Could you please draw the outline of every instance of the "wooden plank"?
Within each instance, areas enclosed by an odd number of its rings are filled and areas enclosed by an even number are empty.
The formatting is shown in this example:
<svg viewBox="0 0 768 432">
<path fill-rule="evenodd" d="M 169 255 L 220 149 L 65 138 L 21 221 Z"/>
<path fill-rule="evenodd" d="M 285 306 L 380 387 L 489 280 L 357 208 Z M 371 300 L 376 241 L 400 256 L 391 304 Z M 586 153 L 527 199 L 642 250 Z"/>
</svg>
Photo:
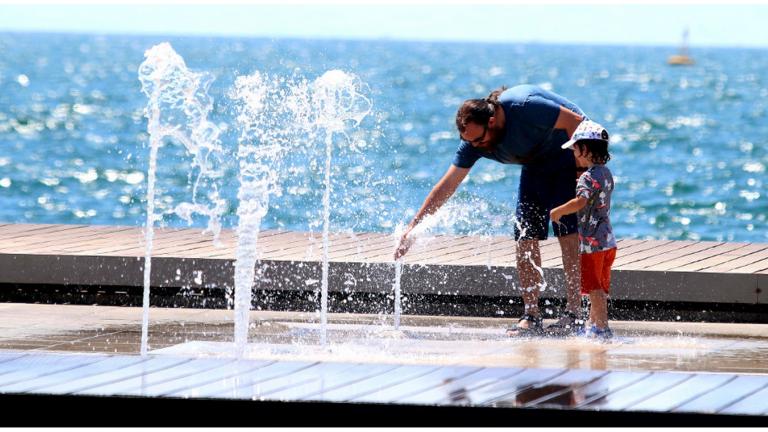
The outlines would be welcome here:
<svg viewBox="0 0 768 432">
<path fill-rule="evenodd" d="M 166 231 L 162 231 L 156 232 L 152 240 L 154 248 L 160 249 L 166 245 L 174 245 L 191 240 L 196 241 L 202 239 L 207 239 L 212 240 L 213 236 L 209 234 L 203 235 L 201 231 L 181 229 L 180 230 Z M 144 244 L 144 236 L 141 237 L 143 247 Z"/>
<path fill-rule="evenodd" d="M 416 240 L 416 242 L 405 256 L 405 262 L 416 263 L 421 262 L 430 257 L 444 253 L 454 247 L 470 242 L 467 236 L 462 237 L 442 235 L 431 237 L 425 237 Z"/>
<path fill-rule="evenodd" d="M 122 233 L 117 233 L 110 236 L 95 236 L 88 241 L 79 243 L 73 246 L 64 247 L 65 249 L 80 254 L 92 254 L 107 253 L 114 250 L 119 250 L 129 248 L 144 248 L 144 239 L 143 235 L 137 235 L 140 231 L 137 230 L 133 233 L 128 232 Z M 192 233 L 187 230 L 180 230 L 173 233 L 165 232 L 158 233 L 153 241 L 153 245 L 161 244 L 177 238 L 191 237 Z"/>
<path fill-rule="evenodd" d="M 185 257 L 187 256 L 187 252 L 199 249 L 208 249 L 214 247 L 212 239 L 202 238 L 194 239 L 194 238 L 171 244 L 166 244 L 156 248 L 153 248 L 153 255 L 164 256 L 172 256 Z"/>
<path fill-rule="evenodd" d="M 766 274 L 766 271 L 768 271 L 768 263 L 764 260 L 745 266 L 739 268 L 728 273 L 738 273 L 759 274 Z"/>
<path fill-rule="evenodd" d="M 736 272 L 740 273 L 749 272 L 741 269 L 751 265 L 755 265 L 759 267 L 768 263 L 768 245 L 762 243 L 760 244 L 753 244 L 756 251 L 740 257 L 736 260 L 727 262 L 709 267 L 706 271 L 717 272 L 727 272 L 725 273 Z"/>
<path fill-rule="evenodd" d="M 542 268 L 554 268 L 561 269 L 563 268 L 562 259 L 562 253 L 558 248 L 558 253 L 550 255 L 548 255 L 547 259 L 542 259 Z M 622 239 L 618 239 L 617 242 L 617 246 L 619 250 L 623 253 L 627 252 L 627 250 L 631 251 L 635 246 L 640 244 L 647 243 L 647 240 Z"/>
<path fill-rule="evenodd" d="M 648 240 L 624 239 L 620 239 L 616 241 L 619 249 L 621 256 L 629 256 L 650 247 Z M 561 253 L 558 248 L 556 253 L 548 254 L 546 259 L 542 258 L 542 268 L 562 268 L 562 262 Z M 515 262 L 515 257 L 512 257 L 512 261 Z"/>
<path fill-rule="evenodd" d="M 229 247 L 227 248 L 215 248 L 212 250 L 205 253 L 198 252 L 198 253 L 191 254 L 190 258 L 200 258 L 220 260 L 236 260 L 236 247 Z"/>
<path fill-rule="evenodd" d="M 709 263 L 718 264 L 729 259 L 728 257 L 722 258 L 724 253 L 737 249 L 743 246 L 742 244 L 730 243 L 726 243 L 703 251 L 684 256 L 678 259 L 671 260 L 654 267 L 654 270 L 666 270 L 675 269 L 675 271 L 696 271 L 707 267 Z"/>
<path fill-rule="evenodd" d="M 265 256 L 272 256 L 273 253 L 278 253 L 298 246 L 303 247 L 308 243 L 314 241 L 319 241 L 320 237 L 317 236 L 317 233 L 303 233 L 293 232 L 295 233 L 285 234 L 278 237 L 271 237 L 265 242 L 259 242 L 258 247 L 259 253 Z"/>
<path fill-rule="evenodd" d="M 474 258 L 468 259 L 465 262 L 466 265 L 489 265 L 494 266 L 513 265 L 515 261 L 517 245 L 517 243 L 514 239 L 496 238 L 489 248 L 487 246 L 483 253 Z"/>
<path fill-rule="evenodd" d="M 746 256 L 738 260 L 727 263 L 721 264 L 721 266 L 727 266 L 727 269 L 720 270 L 729 273 L 753 273 L 760 268 L 765 268 L 765 263 L 768 262 L 768 249 L 765 249 Z M 717 266 L 714 266 L 708 270 L 714 271 L 718 271 Z"/>
<path fill-rule="evenodd" d="M 153 248 L 151 253 L 158 256 L 169 255 L 173 256 L 174 251 L 189 249 L 194 245 L 212 243 L 212 237 L 204 236 L 195 230 L 181 230 L 173 232 L 165 232 L 155 237 L 152 241 Z M 145 250 L 145 243 L 143 239 L 137 244 L 115 244 L 104 247 L 102 242 L 98 242 L 98 248 L 92 248 L 87 251 L 91 254 L 108 254 L 122 250 L 135 249 Z"/>
<path fill-rule="evenodd" d="M 560 247 L 556 240 L 549 239 L 539 243 L 539 251 L 543 261 L 551 256 L 559 256 Z M 467 253 L 457 255 L 455 258 L 446 260 L 439 262 L 442 264 L 459 264 L 468 265 L 465 260 L 477 258 L 483 250 L 481 246 L 476 244 L 470 249 L 473 253 L 470 255 L 465 254 Z M 486 264 L 487 262 L 487 256 L 486 258 Z M 515 251 L 516 253 L 516 246 Z"/>
<path fill-rule="evenodd" d="M 322 239 L 320 234 L 316 233 L 304 233 L 302 238 L 297 238 L 292 241 L 272 250 L 265 250 L 259 249 L 262 259 L 279 260 L 285 260 L 291 257 L 299 257 L 299 259 L 311 259 L 308 255 L 310 249 L 314 250 L 318 249 L 322 249 Z"/>
<path fill-rule="evenodd" d="M 37 229 L 27 226 L 25 226 L 25 230 L 12 233 L 10 233 L 0 241 L 0 249 L 5 250 L 12 250 L 23 246 L 35 241 L 40 238 L 45 238 L 43 236 L 78 229 L 78 226 L 60 225 L 58 226 L 50 226 Z"/>
<path fill-rule="evenodd" d="M 554 242 L 545 246 L 540 246 L 541 253 L 542 267 L 546 266 L 546 267 L 559 265 L 562 261 L 562 251 L 559 242 Z"/>
<path fill-rule="evenodd" d="M 552 267 L 561 266 L 561 254 L 559 242 L 556 238 L 551 238 L 540 242 L 540 252 L 542 260 L 542 267 Z M 517 242 L 511 237 L 507 240 L 512 243 L 505 243 L 507 250 L 500 246 L 498 252 L 491 252 L 490 262 L 492 266 L 516 266 L 517 256 Z M 468 265 L 488 264 L 489 261 L 487 256 L 485 260 L 469 261 Z"/>
<path fill-rule="evenodd" d="M 218 247 L 212 243 L 206 244 L 202 244 L 198 247 L 176 253 L 163 255 L 169 257 L 180 257 L 192 259 L 229 259 L 233 260 L 236 259 L 236 248 L 229 246 L 220 246 Z"/>
<path fill-rule="evenodd" d="M 449 255 L 445 257 L 445 265 L 458 264 L 467 265 L 488 264 L 493 265 L 493 263 L 500 260 L 500 257 L 508 256 L 510 253 L 514 254 L 517 243 L 513 240 L 502 238 L 491 238 L 487 240 L 483 239 L 476 249 L 476 253 L 469 257 L 464 256 L 458 257 L 453 257 Z"/>
<path fill-rule="evenodd" d="M 4 244 L 6 243 L 15 244 L 24 244 L 28 242 L 34 242 L 42 239 L 59 236 L 61 235 L 66 236 L 70 234 L 74 231 L 80 231 L 84 230 L 89 231 L 94 231 L 85 226 L 60 225 L 58 226 L 52 226 L 46 229 L 30 229 L 23 231 L 18 231 L 14 234 L 10 235 L 4 235 L 0 241 Z"/>
<path fill-rule="evenodd" d="M 624 264 L 621 268 L 625 270 L 635 270 L 652 268 L 652 266 L 666 262 L 672 259 L 675 259 L 712 248 L 716 245 L 709 242 L 692 242 L 681 245 L 676 243 L 667 244 L 661 249 L 657 250 L 655 254 L 639 260 Z"/>
<path fill-rule="evenodd" d="M 332 259 L 342 261 L 346 260 L 357 261 L 363 260 L 369 257 L 378 255 L 382 252 L 386 250 L 393 252 L 395 247 L 394 240 L 391 235 L 385 234 L 378 234 L 366 238 L 362 243 L 359 250 L 353 254 L 349 251 L 345 254 L 340 253 Z"/>
<path fill-rule="evenodd" d="M 429 254 L 433 248 L 439 248 L 446 249 L 455 243 L 455 237 L 451 236 L 439 235 L 438 236 L 425 238 L 413 245 L 408 253 L 402 259 L 404 263 L 411 264 L 425 264 L 420 259 L 421 255 Z M 395 245 L 394 243 L 386 247 L 379 248 L 372 256 L 360 261 L 365 262 L 393 262 Z"/>
<path fill-rule="evenodd" d="M 3 228 L 2 233 L 2 240 L 4 241 L 38 235 L 39 234 L 70 230 L 71 229 L 76 229 L 83 226 L 79 225 L 66 225 L 44 224 L 37 225 L 29 224 L 19 224 Z"/>
<path fill-rule="evenodd" d="M 213 241 L 213 235 L 209 234 L 204 235 L 198 230 L 184 230 L 167 231 L 161 234 L 160 238 L 153 239 L 152 255 L 160 257 L 170 257 L 174 256 L 183 257 L 194 255 L 193 251 L 200 249 L 216 248 Z M 87 254 L 94 254 L 116 256 L 122 255 L 135 256 L 141 256 L 145 255 L 144 236 L 136 241 L 114 238 L 114 242 L 108 246 L 101 247 L 101 240 L 98 245 L 93 245 Z M 231 243 L 234 237 L 231 233 L 223 232 L 219 239 L 222 244 Z"/>
<path fill-rule="evenodd" d="M 32 254 L 43 253 L 65 253 L 74 250 L 83 250 L 82 246 L 98 236 L 109 241 L 114 241 L 122 234 L 133 234 L 136 232 L 130 228 L 125 227 L 105 232 L 94 232 L 90 230 L 81 230 L 74 234 L 60 233 L 57 235 L 36 237 L 37 241 L 19 249 L 19 252 Z"/>
<path fill-rule="evenodd" d="M 613 268 L 617 269 L 621 269 L 622 265 L 628 264 L 648 258 L 657 254 L 659 249 L 666 245 L 668 245 L 673 242 L 670 240 L 665 241 L 648 241 L 638 246 L 617 250 L 616 258 L 614 262 Z"/>
<path fill-rule="evenodd" d="M 761 246 L 762 245 L 751 245 L 741 247 L 730 252 L 722 253 L 696 263 L 698 272 L 711 273 L 715 272 L 720 273 L 730 273 L 731 269 L 726 271 L 714 270 L 712 269 L 715 267 L 721 268 L 729 266 L 734 267 L 745 267 L 740 261 L 745 255 L 750 256 L 749 251 Z M 764 266 L 768 267 L 768 259 L 753 262 L 757 267 Z M 744 273 L 739 270 L 734 273 Z"/>
<path fill-rule="evenodd" d="M 649 270 L 657 270 L 661 264 L 675 259 L 680 260 L 687 256 L 697 253 L 706 253 L 705 251 L 712 249 L 712 254 L 723 257 L 721 264 L 715 264 L 717 267 L 732 259 L 737 260 L 744 256 L 747 256 L 760 250 L 768 248 L 768 244 L 760 246 L 752 244 L 745 244 L 741 247 L 732 250 L 728 249 L 724 249 L 720 245 L 713 248 L 705 247 L 710 245 L 708 242 L 703 242 L 693 249 L 685 247 L 679 249 L 680 253 L 674 251 L 659 256 L 658 259 L 651 262 L 645 268 Z"/>
<path fill-rule="evenodd" d="M 463 259 L 477 255 L 478 247 L 479 246 L 475 238 L 469 236 L 456 239 L 454 243 L 447 247 L 425 252 L 412 258 L 417 262 L 443 264 L 452 261 L 460 261 Z"/>
<path fill-rule="evenodd" d="M 391 243 L 393 240 L 386 237 L 377 236 L 373 234 L 366 233 L 348 237 L 342 241 L 337 241 L 329 244 L 329 259 L 335 261 L 343 261 L 345 257 L 357 256 L 362 251 L 364 246 L 368 240 L 375 239 L 381 241 L 386 241 Z"/>
</svg>

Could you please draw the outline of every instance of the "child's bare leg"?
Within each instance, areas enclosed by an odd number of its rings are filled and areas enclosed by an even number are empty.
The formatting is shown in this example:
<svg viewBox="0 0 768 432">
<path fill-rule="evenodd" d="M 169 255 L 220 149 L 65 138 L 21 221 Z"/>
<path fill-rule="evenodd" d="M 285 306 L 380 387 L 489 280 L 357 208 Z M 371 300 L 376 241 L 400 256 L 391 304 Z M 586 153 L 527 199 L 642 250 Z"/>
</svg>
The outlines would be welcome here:
<svg viewBox="0 0 768 432">
<path fill-rule="evenodd" d="M 590 305 L 589 321 L 598 328 L 601 329 L 608 327 L 607 304 L 607 296 L 605 292 L 600 289 L 589 292 Z"/>
</svg>

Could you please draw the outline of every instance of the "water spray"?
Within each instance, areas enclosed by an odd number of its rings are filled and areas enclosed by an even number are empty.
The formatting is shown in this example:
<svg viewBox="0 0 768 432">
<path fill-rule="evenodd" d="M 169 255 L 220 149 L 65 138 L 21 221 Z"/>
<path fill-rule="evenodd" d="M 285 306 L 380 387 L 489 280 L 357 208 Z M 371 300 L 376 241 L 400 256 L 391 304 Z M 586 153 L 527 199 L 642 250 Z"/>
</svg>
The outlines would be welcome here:
<svg viewBox="0 0 768 432">
<path fill-rule="evenodd" d="M 155 223 L 162 216 L 155 214 L 155 194 L 158 151 L 166 138 L 181 143 L 193 158 L 192 167 L 199 171 L 192 188 L 192 202 L 179 204 L 175 212 L 190 223 L 193 212 L 208 217 L 207 231 L 213 233 L 217 245 L 221 228 L 220 217 L 225 207 L 225 201 L 219 197 L 217 181 L 222 175 L 219 166 L 222 150 L 218 136 L 220 132 L 217 126 L 207 119 L 214 103 L 207 92 L 213 78 L 210 74 L 193 72 L 188 69 L 183 60 L 168 43 L 161 43 L 145 51 L 145 59 L 138 69 L 142 90 L 149 100 L 145 112 L 148 122 L 148 132 L 150 136 L 150 150 L 147 192 L 147 215 L 145 239 L 145 252 L 141 356 L 147 355 L 148 343 L 149 301 L 151 273 L 151 258 Z M 211 187 L 201 191 L 200 185 L 203 180 Z M 208 200 L 207 204 L 198 200 Z"/>
</svg>

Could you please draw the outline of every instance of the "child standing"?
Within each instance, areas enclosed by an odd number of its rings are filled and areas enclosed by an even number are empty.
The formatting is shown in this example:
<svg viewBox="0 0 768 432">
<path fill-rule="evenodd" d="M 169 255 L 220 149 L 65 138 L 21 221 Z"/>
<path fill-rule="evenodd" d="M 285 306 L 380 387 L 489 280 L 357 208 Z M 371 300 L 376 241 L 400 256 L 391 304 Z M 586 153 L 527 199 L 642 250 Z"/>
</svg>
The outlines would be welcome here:
<svg viewBox="0 0 768 432">
<path fill-rule="evenodd" d="M 580 123 L 569 141 L 562 145 L 563 149 L 570 148 L 574 151 L 577 166 L 588 169 L 578 178 L 575 198 L 551 210 L 550 215 L 551 220 L 557 222 L 564 215 L 577 213 L 580 248 L 581 294 L 589 296 L 590 306 L 588 323 L 585 327 L 585 336 L 607 340 L 613 336 L 608 324 L 607 299 L 610 289 L 610 274 L 617 247 L 609 217 L 610 206 L 614 183 L 611 171 L 604 165 L 611 159 L 608 150 L 609 137 L 607 131 L 600 125 L 587 119 Z"/>
</svg>

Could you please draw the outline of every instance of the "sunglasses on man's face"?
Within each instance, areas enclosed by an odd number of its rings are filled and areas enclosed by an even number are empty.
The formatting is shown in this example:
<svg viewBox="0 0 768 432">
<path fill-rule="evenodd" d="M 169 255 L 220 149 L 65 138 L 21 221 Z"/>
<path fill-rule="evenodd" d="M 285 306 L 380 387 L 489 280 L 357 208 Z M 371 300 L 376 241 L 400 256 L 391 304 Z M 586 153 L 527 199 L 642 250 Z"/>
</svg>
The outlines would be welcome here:
<svg viewBox="0 0 768 432">
<path fill-rule="evenodd" d="M 484 125 L 483 126 L 483 131 L 481 135 L 477 138 L 473 140 L 465 140 L 468 142 L 472 145 L 476 145 L 481 144 L 484 140 L 487 133 L 488 125 L 486 124 Z"/>
</svg>

